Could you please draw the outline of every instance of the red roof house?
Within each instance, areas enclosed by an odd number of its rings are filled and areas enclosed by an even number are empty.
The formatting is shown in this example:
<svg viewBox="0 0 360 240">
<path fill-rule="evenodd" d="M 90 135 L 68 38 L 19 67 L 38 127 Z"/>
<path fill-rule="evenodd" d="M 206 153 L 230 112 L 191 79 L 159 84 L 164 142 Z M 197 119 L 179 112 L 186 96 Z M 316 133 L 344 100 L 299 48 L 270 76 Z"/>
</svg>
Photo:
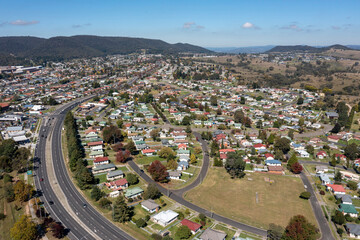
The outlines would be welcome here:
<svg viewBox="0 0 360 240">
<path fill-rule="evenodd" d="M 181 222 L 182 225 L 186 226 L 191 230 L 192 234 L 195 234 L 200 230 L 201 226 L 200 224 L 193 222 L 187 219 L 183 219 Z"/>
</svg>

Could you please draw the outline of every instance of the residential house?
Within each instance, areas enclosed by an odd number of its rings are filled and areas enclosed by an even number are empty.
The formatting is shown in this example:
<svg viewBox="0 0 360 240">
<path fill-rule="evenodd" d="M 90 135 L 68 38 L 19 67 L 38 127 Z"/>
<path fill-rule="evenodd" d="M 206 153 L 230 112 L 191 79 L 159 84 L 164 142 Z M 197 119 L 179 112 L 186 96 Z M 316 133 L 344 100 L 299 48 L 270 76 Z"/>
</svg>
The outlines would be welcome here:
<svg viewBox="0 0 360 240">
<path fill-rule="evenodd" d="M 316 153 L 316 157 L 320 159 L 323 159 L 327 157 L 327 153 L 324 151 L 318 151 L 320 152 Z"/>
<path fill-rule="evenodd" d="M 127 199 L 131 198 L 133 199 L 142 195 L 144 191 L 144 190 L 139 187 L 133 187 L 135 188 L 131 188 L 127 189 L 124 195 Z"/>
<path fill-rule="evenodd" d="M 165 227 L 177 219 L 178 215 L 179 214 L 171 210 L 166 210 L 168 211 L 163 211 L 151 217 L 152 221 L 153 221 L 158 224 L 164 227 Z"/>
<path fill-rule="evenodd" d="M 200 240 L 225 240 L 227 235 L 226 233 L 214 230 L 210 228 L 207 228 L 199 237 Z"/>
<path fill-rule="evenodd" d="M 356 218 L 358 217 L 358 213 L 356 209 L 353 205 L 349 204 L 345 204 L 341 203 L 339 206 L 339 211 L 343 213 L 344 215 L 349 214 L 351 217 Z"/>
<path fill-rule="evenodd" d="M 331 142 L 337 143 L 341 138 L 341 136 L 337 135 L 329 135 L 328 137 L 327 135 L 327 139 L 330 143 Z"/>
<path fill-rule="evenodd" d="M 107 183 L 104 184 L 110 189 L 117 189 L 119 188 L 124 189 L 128 187 L 128 183 L 126 179 L 124 178 L 123 178 Z"/>
<path fill-rule="evenodd" d="M 143 155 L 150 156 L 154 155 L 155 152 L 157 152 L 153 149 L 143 149 L 142 152 Z"/>
<path fill-rule="evenodd" d="M 339 194 L 341 195 L 336 195 L 336 198 L 339 199 L 340 199 L 342 204 L 347 204 L 352 205 L 352 197 L 350 195 L 346 194 Z"/>
<path fill-rule="evenodd" d="M 105 164 L 109 164 L 110 162 L 109 158 L 107 157 L 96 157 L 94 161 L 93 160 L 93 165 L 95 166 Z"/>
<path fill-rule="evenodd" d="M 281 166 L 282 165 L 281 161 L 277 160 L 265 160 L 265 164 L 268 166 Z"/>
<path fill-rule="evenodd" d="M 98 165 L 92 168 L 93 175 L 94 174 L 96 174 L 106 172 L 112 171 L 116 169 L 116 166 L 114 164 L 110 163 L 111 164 L 106 164 Z"/>
<path fill-rule="evenodd" d="M 122 170 L 114 170 L 116 171 L 111 171 L 107 173 L 107 179 L 108 181 L 112 181 L 116 179 L 123 178 L 124 176 L 124 174 Z"/>
<path fill-rule="evenodd" d="M 199 230 L 200 230 L 201 226 L 200 224 L 194 222 L 187 219 L 183 219 L 181 222 L 181 223 L 183 226 L 187 226 L 191 231 L 191 233 L 195 235 Z"/>
<path fill-rule="evenodd" d="M 149 200 L 146 200 L 142 202 L 141 203 L 142 208 L 143 208 L 147 211 L 151 213 L 156 212 L 158 211 L 160 206 L 153 200 L 151 199 L 147 199 Z"/>
<path fill-rule="evenodd" d="M 179 171 L 170 171 L 168 172 L 169 174 L 168 178 L 172 179 L 179 180 L 181 176 L 181 172 Z"/>
<path fill-rule="evenodd" d="M 268 173 L 282 175 L 284 174 L 284 170 L 282 166 L 273 165 L 269 165 L 267 166 L 268 170 Z"/>
<path fill-rule="evenodd" d="M 319 173 L 317 174 L 321 173 L 325 173 L 329 171 L 328 166 L 321 165 L 317 165 L 319 166 L 316 166 L 316 173 Z"/>
<path fill-rule="evenodd" d="M 322 183 L 322 185 L 326 185 L 325 186 L 332 183 L 331 182 L 331 181 L 328 175 L 323 173 L 321 173 L 320 172 L 319 177 Z"/>
<path fill-rule="evenodd" d="M 345 194 L 346 192 L 343 186 L 338 184 L 328 184 L 326 185 L 328 190 L 332 191 L 335 195 L 340 194 Z"/>
<path fill-rule="evenodd" d="M 345 227 L 346 227 L 347 232 L 351 238 L 360 239 L 360 224 L 358 224 L 346 223 Z"/>
</svg>

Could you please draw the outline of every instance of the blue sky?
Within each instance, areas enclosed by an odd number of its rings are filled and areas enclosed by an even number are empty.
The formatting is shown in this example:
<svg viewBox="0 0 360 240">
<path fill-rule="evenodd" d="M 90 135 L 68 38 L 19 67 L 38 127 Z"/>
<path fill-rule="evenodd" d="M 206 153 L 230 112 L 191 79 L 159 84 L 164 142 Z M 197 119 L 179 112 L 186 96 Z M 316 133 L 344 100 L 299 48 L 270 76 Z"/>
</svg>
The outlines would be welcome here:
<svg viewBox="0 0 360 240">
<path fill-rule="evenodd" d="M 265 0 L 261 1 L 251 0 L 245 1 L 237 0 L 199 0 L 183 1 L 171 0 L 164 1 L 138 0 L 44 0 L 31 1 L 3 0 L 1 4 L 0 27 L 0 36 L 36 36 L 40 37 L 67 36 L 84 34 L 106 36 L 123 36 L 159 39 L 172 43 L 183 42 L 208 47 L 215 47 L 306 44 L 311 45 L 352 44 L 360 44 L 360 0 L 314 0 L 310 1 L 304 0 Z"/>
</svg>

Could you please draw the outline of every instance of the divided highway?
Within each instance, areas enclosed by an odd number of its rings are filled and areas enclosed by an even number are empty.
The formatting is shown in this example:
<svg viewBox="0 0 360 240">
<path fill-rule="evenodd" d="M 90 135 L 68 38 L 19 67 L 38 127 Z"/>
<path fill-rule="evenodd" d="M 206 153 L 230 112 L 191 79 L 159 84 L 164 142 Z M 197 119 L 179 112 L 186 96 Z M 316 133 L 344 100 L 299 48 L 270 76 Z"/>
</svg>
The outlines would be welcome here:
<svg viewBox="0 0 360 240">
<path fill-rule="evenodd" d="M 39 143 L 35 151 L 35 157 L 39 159 L 35 164 L 35 171 L 36 175 L 35 180 L 36 188 L 42 191 L 41 201 L 42 200 L 46 208 L 53 218 L 63 223 L 66 228 L 70 230 L 69 235 L 70 239 L 119 239 L 133 239 L 131 236 L 117 227 L 95 210 L 77 190 L 70 178 L 66 168 L 62 153 L 61 138 L 61 131 L 66 112 L 75 106 L 80 101 L 76 101 L 59 109 L 57 114 L 51 115 L 52 120 L 49 121 L 47 126 L 42 126 L 40 130 Z M 65 203 L 61 202 L 55 194 L 52 188 L 52 184 L 57 184 L 62 190 L 71 208 L 86 227 L 91 229 L 92 233 L 87 232 L 67 211 L 63 206 Z M 45 159 L 46 141 L 50 136 L 52 140 L 51 145 L 53 166 L 58 183 L 49 182 L 47 172 Z M 40 181 L 41 177 L 45 180 Z"/>
</svg>

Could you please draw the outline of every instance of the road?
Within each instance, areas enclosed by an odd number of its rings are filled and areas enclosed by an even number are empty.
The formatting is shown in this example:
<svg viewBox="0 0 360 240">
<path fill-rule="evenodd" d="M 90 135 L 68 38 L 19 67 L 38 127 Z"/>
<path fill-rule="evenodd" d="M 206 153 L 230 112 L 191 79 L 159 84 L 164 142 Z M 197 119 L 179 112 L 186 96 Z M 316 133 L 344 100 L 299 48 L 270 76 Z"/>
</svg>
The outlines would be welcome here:
<svg viewBox="0 0 360 240">
<path fill-rule="evenodd" d="M 316 194 L 309 180 L 304 172 L 303 171 L 300 175 L 304 185 L 306 186 L 307 191 L 311 193 L 311 196 L 309 200 L 310 200 L 312 208 L 319 225 L 322 236 L 321 239 L 324 240 L 330 240 L 335 239 L 333 236 L 329 226 L 328 222 L 325 218 L 321 207 L 317 199 L 315 194 Z"/>
<path fill-rule="evenodd" d="M 52 188 L 51 184 L 48 180 L 47 173 L 45 157 L 46 143 L 46 138 L 42 137 L 39 139 L 39 143 L 35 150 L 34 159 L 37 159 L 34 162 L 34 180 L 36 188 L 40 194 L 40 200 L 43 202 L 46 209 L 50 214 L 51 217 L 57 221 L 61 222 L 66 228 L 70 230 L 68 237 L 71 239 L 80 239 L 85 236 L 87 236 L 83 239 L 95 239 L 85 231 L 78 222 L 73 219 L 71 215 L 67 212 L 55 194 Z M 43 126 L 40 129 L 40 133 L 44 133 L 47 134 L 49 130 L 49 127 Z M 39 181 L 42 177 L 45 181 Z M 49 202 L 54 202 L 50 206 Z"/>
<path fill-rule="evenodd" d="M 62 154 L 61 137 L 61 131 L 66 112 L 77 104 L 73 102 L 61 108 L 49 117 L 54 118 L 47 123 L 51 125 L 41 127 L 40 132 L 45 137 L 40 137 L 39 144 L 35 151 L 35 156 L 41 160 L 35 162 L 36 173 L 35 180 L 36 187 L 42 191 L 42 195 L 40 199 L 44 202 L 45 207 L 52 217 L 63 224 L 69 231 L 68 235 L 70 239 L 134 239 L 129 235 L 120 229 L 104 217 L 91 206 L 77 190 L 74 185 L 68 174 Z M 58 182 L 49 182 L 48 179 L 45 158 L 46 144 L 46 140 L 45 136 L 49 137 L 52 134 L 52 140 L 51 144 L 52 148 L 52 158 L 55 174 Z M 88 233 L 67 211 L 63 204 L 54 193 L 52 184 L 58 184 L 66 197 L 71 208 L 76 214 L 79 219 L 89 228 L 94 232 Z M 41 177 L 45 181 L 39 181 Z M 49 204 L 52 200 L 53 204 Z"/>
</svg>

